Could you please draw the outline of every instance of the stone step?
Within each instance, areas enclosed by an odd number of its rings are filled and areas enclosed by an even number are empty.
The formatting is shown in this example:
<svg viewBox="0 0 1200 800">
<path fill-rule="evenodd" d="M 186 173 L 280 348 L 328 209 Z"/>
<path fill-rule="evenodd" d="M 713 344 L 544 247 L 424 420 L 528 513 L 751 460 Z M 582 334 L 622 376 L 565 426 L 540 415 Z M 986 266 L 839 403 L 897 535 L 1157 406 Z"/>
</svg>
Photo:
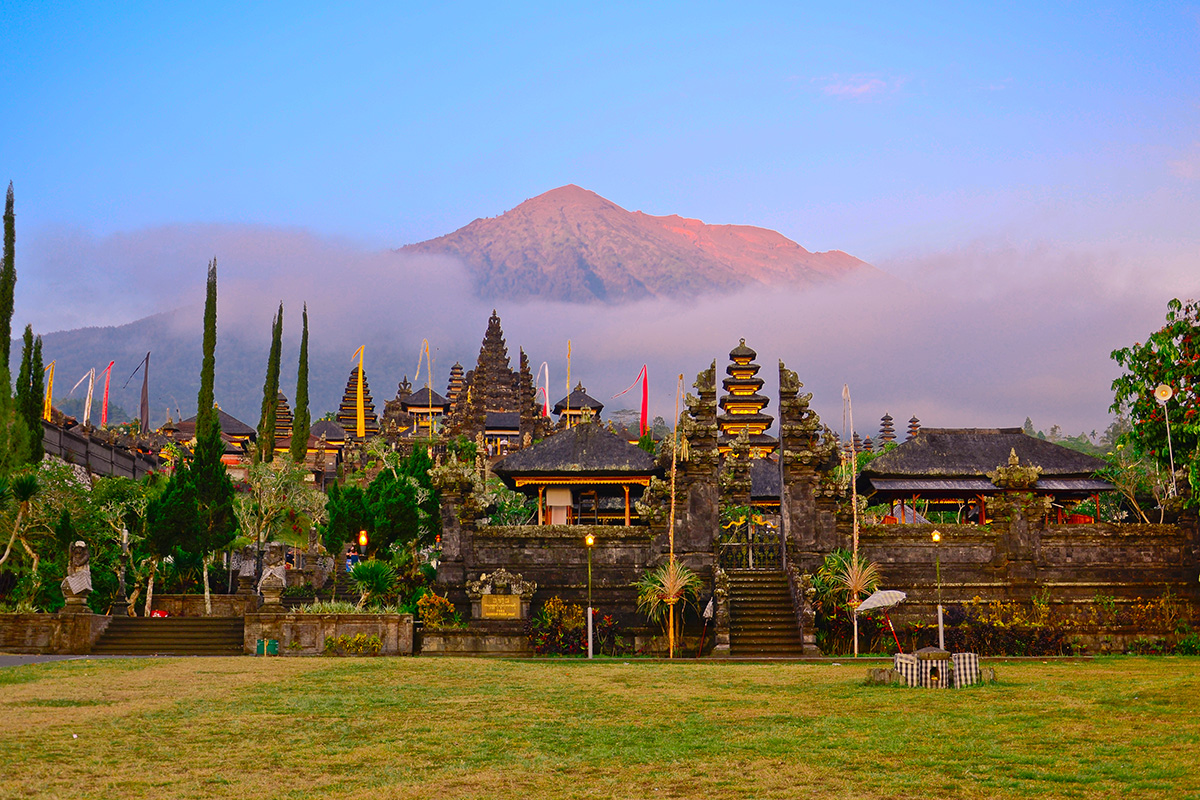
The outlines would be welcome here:
<svg viewBox="0 0 1200 800">
<path fill-rule="evenodd" d="M 117 617 L 112 620 L 91 650 L 94 655 L 239 655 L 243 653 L 244 641 L 244 620 L 240 617 L 189 617 L 143 618 Z"/>
</svg>

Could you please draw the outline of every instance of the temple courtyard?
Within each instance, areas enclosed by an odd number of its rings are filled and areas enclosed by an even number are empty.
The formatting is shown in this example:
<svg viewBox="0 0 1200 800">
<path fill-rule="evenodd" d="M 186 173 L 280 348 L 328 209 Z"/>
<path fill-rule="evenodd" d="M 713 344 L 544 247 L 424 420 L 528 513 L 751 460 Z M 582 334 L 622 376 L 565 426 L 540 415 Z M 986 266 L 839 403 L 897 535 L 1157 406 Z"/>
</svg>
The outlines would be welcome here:
<svg viewBox="0 0 1200 800">
<path fill-rule="evenodd" d="M 942 691 L 864 685 L 867 663 L 836 662 L 759 664 L 627 659 L 578 660 L 253 658 L 85 659 L 0 667 L 0 796 L 16 798 L 322 798 L 492 798 L 1083 797 L 1200 797 L 1200 657 L 1116 657 L 1059 661 L 987 659 L 999 674 L 997 683 Z"/>
</svg>

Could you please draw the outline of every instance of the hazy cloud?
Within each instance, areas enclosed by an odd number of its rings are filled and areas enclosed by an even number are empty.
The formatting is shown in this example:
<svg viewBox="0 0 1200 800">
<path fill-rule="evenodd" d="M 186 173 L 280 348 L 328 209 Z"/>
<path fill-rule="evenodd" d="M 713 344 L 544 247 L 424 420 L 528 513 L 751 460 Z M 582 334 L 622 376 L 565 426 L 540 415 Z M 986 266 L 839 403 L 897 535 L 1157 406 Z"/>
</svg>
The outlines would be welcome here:
<svg viewBox="0 0 1200 800">
<path fill-rule="evenodd" d="M 1200 180 L 1200 142 L 1195 142 L 1190 149 L 1179 159 L 1168 162 L 1171 172 L 1182 179 L 1191 181 Z"/>
<path fill-rule="evenodd" d="M 464 269 L 452 259 L 366 251 L 300 231 L 244 227 L 205 226 L 161 229 L 96 240 L 72 233 L 65 240 L 45 235 L 30 246 L 29 260 L 51 271 L 20 278 L 27 297 L 40 294 L 49 305 L 34 310 L 24 301 L 17 315 L 80 325 L 130 320 L 151 310 L 193 306 L 175 317 L 186 330 L 198 328 L 205 265 L 215 252 L 220 267 L 219 341 L 236 340 L 249 377 L 263 369 L 271 314 L 279 301 L 286 303 L 284 363 L 295 363 L 301 302 L 308 302 L 313 352 L 323 361 L 313 372 L 313 411 L 336 409 L 356 346 L 367 344 L 368 370 L 377 407 L 393 395 L 401 376 L 413 377 L 422 338 L 428 338 L 435 354 L 435 389 L 443 392 L 449 368 L 456 360 L 472 368 L 492 309 L 500 312 L 514 368 L 522 346 L 535 368 L 544 360 L 550 365 L 553 401 L 566 392 L 567 339 L 572 343 L 571 383 L 580 381 L 611 410 L 635 405 L 631 399 L 609 400 L 631 382 L 644 362 L 650 367 L 652 412 L 671 418 L 676 377 L 682 373 L 688 392 L 697 373 L 716 358 L 720 378 L 729 352 L 743 336 L 758 353 L 768 396 L 775 396 L 779 358 L 800 375 L 826 423 L 841 427 L 841 384 L 850 384 L 859 431 L 873 435 L 885 410 L 901 421 L 915 415 L 926 425 L 1020 425 L 1028 415 L 1041 427 L 1058 424 L 1071 433 L 1105 427 L 1115 367 L 1107 355 L 1160 325 L 1168 297 L 1187 292 L 1187 269 L 1172 276 L 1116 253 L 1074 252 L 1050 246 L 1016 248 L 1002 241 L 982 241 L 957 250 L 903 255 L 879 264 L 891 277 L 810 289 L 763 288 L 677 301 L 650 300 L 620 306 L 496 301 L 474 297 Z M 218 354 L 218 390 L 224 378 L 235 364 Z M 71 251 L 81 255 L 73 278 Z"/>
<path fill-rule="evenodd" d="M 862 99 L 897 90 L 907 80 L 902 78 L 890 78 L 886 79 L 875 75 L 854 75 L 844 76 L 836 74 L 817 79 L 821 86 L 821 90 L 824 94 L 835 97 L 853 99 Z"/>
</svg>

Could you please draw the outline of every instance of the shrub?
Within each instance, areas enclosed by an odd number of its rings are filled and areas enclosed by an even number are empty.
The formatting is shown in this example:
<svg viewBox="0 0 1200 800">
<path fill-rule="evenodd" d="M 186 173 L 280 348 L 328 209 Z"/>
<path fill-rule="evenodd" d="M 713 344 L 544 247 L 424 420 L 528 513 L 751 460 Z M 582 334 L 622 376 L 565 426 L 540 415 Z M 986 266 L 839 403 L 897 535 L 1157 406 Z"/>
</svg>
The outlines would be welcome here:
<svg viewBox="0 0 1200 800">
<path fill-rule="evenodd" d="M 461 621 L 452 603 L 445 597 L 438 595 L 434 592 L 430 591 L 421 596 L 416 605 L 418 612 L 426 627 L 435 628 L 460 625 Z"/>
<path fill-rule="evenodd" d="M 379 656 L 383 644 L 378 636 L 359 633 L 354 635 L 343 635 L 335 637 L 329 637 L 325 639 L 323 650 L 325 655 L 336 656 Z"/>
</svg>

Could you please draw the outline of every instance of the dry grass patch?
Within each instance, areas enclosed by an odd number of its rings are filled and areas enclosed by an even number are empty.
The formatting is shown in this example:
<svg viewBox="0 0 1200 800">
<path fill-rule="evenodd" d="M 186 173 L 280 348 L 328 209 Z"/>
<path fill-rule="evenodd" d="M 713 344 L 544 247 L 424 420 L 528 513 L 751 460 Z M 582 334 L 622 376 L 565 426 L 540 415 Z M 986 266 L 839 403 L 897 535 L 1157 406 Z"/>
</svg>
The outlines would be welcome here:
<svg viewBox="0 0 1200 800">
<path fill-rule="evenodd" d="M 0 797 L 446 797 L 882 797 L 1176 797 L 1200 794 L 1200 723 L 1192 707 L 1200 691 L 1199 658 L 1111 658 L 1088 663 L 1000 664 L 1000 684 L 940 692 L 864 686 L 862 665 L 680 663 L 552 660 L 529 662 L 457 659 L 230 659 L 77 660 L 0 670 L 0 764 Z"/>
</svg>

